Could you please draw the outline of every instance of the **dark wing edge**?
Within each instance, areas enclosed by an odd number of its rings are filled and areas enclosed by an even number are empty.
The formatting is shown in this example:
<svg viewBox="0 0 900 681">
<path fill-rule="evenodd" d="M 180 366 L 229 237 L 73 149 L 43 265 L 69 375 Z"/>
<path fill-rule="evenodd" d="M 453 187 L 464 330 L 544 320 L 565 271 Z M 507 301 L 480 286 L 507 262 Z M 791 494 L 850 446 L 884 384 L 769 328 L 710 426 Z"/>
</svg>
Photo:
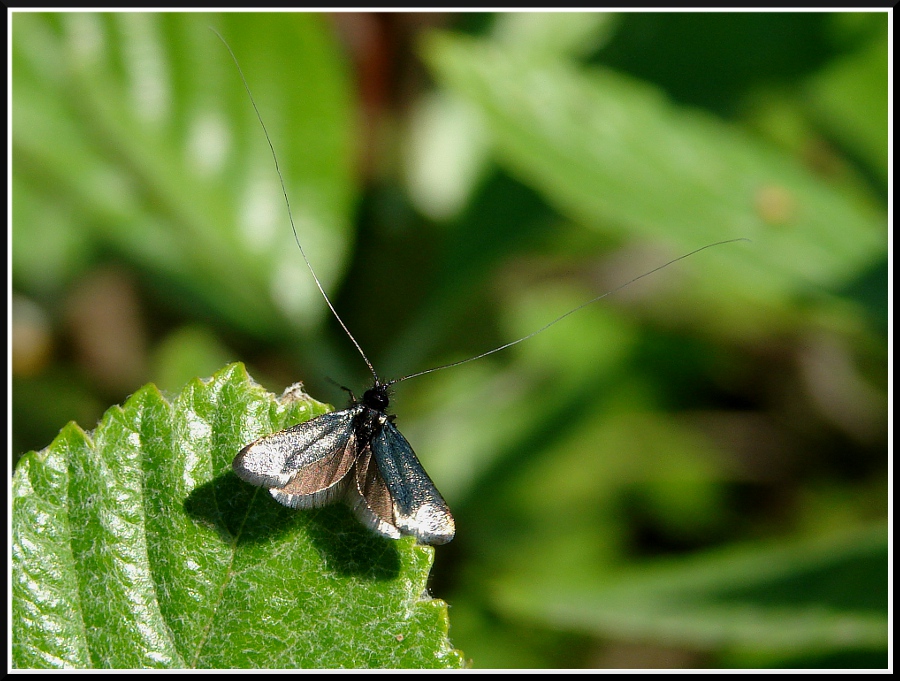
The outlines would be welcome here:
<svg viewBox="0 0 900 681">
<path fill-rule="evenodd" d="M 345 499 L 359 520 L 372 531 L 382 536 L 392 539 L 398 539 L 403 535 L 393 522 L 393 504 L 390 493 L 372 457 L 371 446 L 366 446 L 358 456 L 353 480 L 347 486 Z"/>
<path fill-rule="evenodd" d="M 384 416 L 379 433 L 373 439 L 370 446 L 379 475 L 391 498 L 393 513 L 393 524 L 402 534 L 413 535 L 421 544 L 440 545 L 450 542 L 455 535 L 455 522 L 446 503 L 425 471 L 409 443 L 392 423 Z"/>
</svg>

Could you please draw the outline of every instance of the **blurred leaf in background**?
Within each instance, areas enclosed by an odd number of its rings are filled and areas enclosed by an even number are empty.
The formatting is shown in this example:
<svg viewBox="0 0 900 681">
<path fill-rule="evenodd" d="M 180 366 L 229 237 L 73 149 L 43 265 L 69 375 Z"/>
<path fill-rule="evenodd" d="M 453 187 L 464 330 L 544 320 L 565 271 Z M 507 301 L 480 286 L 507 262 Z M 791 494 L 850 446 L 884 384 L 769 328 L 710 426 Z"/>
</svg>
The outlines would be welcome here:
<svg viewBox="0 0 900 681">
<path fill-rule="evenodd" d="M 204 14 L 14 14 L 13 21 L 13 119 L 14 455 L 46 445 L 68 418 L 89 429 L 104 410 L 151 379 L 170 391 L 239 358 L 274 391 L 300 378 L 322 399 L 344 399 L 324 379 L 362 387 L 366 370 L 318 296 L 291 235 L 269 151 L 229 56 L 208 25 L 222 32 L 241 62 L 277 150 L 301 241 L 345 320 L 383 377 L 398 376 L 471 356 L 530 333 L 575 306 L 708 242 L 743 236 L 752 240 L 704 251 L 573 315 L 535 338 L 483 360 L 396 386 L 398 423 L 455 512 L 458 538 L 438 551 L 431 589 L 450 603 L 451 640 L 477 667 L 886 666 L 888 474 L 887 13 L 850 13 Z"/>
<path fill-rule="evenodd" d="M 351 213 L 354 199 L 352 105 L 348 70 L 322 16 L 301 14 L 272 17 L 248 14 L 16 14 L 13 18 L 13 144 L 14 182 L 13 283 L 18 293 L 54 319 L 70 341 L 57 355 L 82 366 L 84 390 L 99 390 L 106 399 L 120 400 L 149 378 L 164 379 L 163 388 L 178 389 L 189 377 L 218 368 L 206 362 L 187 374 L 162 365 L 173 352 L 148 352 L 169 335 L 200 321 L 223 333 L 240 334 L 244 343 L 296 340 L 323 318 L 321 300 L 291 242 L 284 201 L 266 142 L 226 48 L 209 28 L 216 25 L 240 56 L 259 97 L 272 103 L 266 117 L 294 202 L 295 219 L 324 282 L 335 282 L 351 244 Z M 23 413 L 36 382 L 20 372 L 16 375 L 17 423 L 41 418 L 34 412 Z M 53 365 L 31 368 L 30 374 L 52 384 L 60 369 Z M 236 359 L 235 350 L 220 348 L 216 358 Z M 54 383 L 63 386 L 68 379 L 60 375 Z M 122 338 L 133 339 L 129 353 Z M 27 446 L 17 437 L 16 450 Z"/>
</svg>

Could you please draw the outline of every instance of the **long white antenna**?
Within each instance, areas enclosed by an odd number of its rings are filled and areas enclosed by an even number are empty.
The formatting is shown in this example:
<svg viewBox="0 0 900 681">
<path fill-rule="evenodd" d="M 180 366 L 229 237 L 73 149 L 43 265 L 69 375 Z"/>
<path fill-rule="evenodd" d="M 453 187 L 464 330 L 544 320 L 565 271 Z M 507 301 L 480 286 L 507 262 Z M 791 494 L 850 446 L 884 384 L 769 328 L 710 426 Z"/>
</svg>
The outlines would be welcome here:
<svg viewBox="0 0 900 681">
<path fill-rule="evenodd" d="M 297 233 L 284 180 L 272 141 L 240 65 L 230 46 L 221 34 L 215 28 L 210 27 L 228 50 L 236 66 L 260 124 L 263 130 L 272 155 L 284 198 L 293 235 L 303 258 L 318 288 L 335 318 L 354 345 L 374 377 L 376 385 L 384 385 L 389 386 L 410 379 L 477 360 L 505 349 L 536 336 L 575 312 L 621 290 L 639 280 L 706 249 L 725 244 L 751 240 L 746 238 L 737 238 L 720 241 L 708 244 L 671 260 L 620 285 L 566 312 L 530 334 L 473 357 L 432 368 L 382 383 L 368 358 L 335 309 L 318 278 L 304 250 Z"/>
<path fill-rule="evenodd" d="M 373 366 L 357 341 L 346 326 L 327 295 L 308 258 L 299 239 L 293 218 L 285 183 L 278 161 L 277 156 L 266 126 L 238 61 L 230 46 L 221 34 L 215 28 L 209 27 L 223 43 L 229 52 L 236 66 L 259 122 L 263 130 L 272 155 L 286 205 L 291 228 L 297 244 L 304 260 L 317 286 L 333 315 L 357 349 L 375 379 L 376 384 L 380 384 L 380 380 Z"/>
<path fill-rule="evenodd" d="M 478 355 L 469 358 L 408 375 L 404 377 L 390 381 L 389 385 L 441 370 L 457 366 L 488 356 L 529 339 L 544 331 L 570 315 L 626 287 L 639 280 L 682 260 L 706 249 L 720 245 L 742 241 L 751 241 L 746 238 L 735 238 L 708 244 L 671 260 L 620 285 L 607 292 L 588 301 L 561 315 L 535 331 L 525 336 Z"/>
</svg>

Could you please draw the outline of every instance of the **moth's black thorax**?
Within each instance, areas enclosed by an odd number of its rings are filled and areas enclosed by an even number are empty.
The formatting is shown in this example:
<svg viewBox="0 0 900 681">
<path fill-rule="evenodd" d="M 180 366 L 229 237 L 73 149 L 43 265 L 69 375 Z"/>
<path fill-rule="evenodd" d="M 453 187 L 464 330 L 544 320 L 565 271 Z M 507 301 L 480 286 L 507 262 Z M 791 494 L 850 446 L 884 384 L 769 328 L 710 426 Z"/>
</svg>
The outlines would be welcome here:
<svg viewBox="0 0 900 681">
<path fill-rule="evenodd" d="M 389 405 L 389 389 L 387 385 L 376 383 L 373 387 L 365 391 L 362 398 L 362 403 L 366 406 L 380 412 L 385 412 Z"/>
<path fill-rule="evenodd" d="M 377 383 L 372 387 L 364 392 L 361 402 L 363 408 L 355 420 L 355 427 L 359 441 L 364 442 L 369 442 L 379 434 L 384 423 L 391 418 L 385 413 L 390 403 L 388 385 Z"/>
</svg>

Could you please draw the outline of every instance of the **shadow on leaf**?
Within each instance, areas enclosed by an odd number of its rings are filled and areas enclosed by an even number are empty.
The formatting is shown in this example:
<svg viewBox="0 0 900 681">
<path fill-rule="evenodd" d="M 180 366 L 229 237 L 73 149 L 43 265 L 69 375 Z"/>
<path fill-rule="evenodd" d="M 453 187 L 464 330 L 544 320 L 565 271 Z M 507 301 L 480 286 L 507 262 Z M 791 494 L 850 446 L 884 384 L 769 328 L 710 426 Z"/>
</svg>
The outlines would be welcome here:
<svg viewBox="0 0 900 681">
<path fill-rule="evenodd" d="M 236 537 L 236 545 L 272 543 L 292 537 L 300 546 L 304 538 L 323 556 L 328 567 L 339 575 L 360 577 L 376 580 L 390 580 L 399 576 L 401 560 L 395 542 L 374 534 L 363 527 L 345 504 L 337 503 L 321 509 L 299 510 L 288 508 L 277 503 L 265 490 L 246 484 L 230 471 L 194 489 L 184 501 L 184 510 L 194 521 L 215 529 L 224 542 L 232 543 Z"/>
</svg>

